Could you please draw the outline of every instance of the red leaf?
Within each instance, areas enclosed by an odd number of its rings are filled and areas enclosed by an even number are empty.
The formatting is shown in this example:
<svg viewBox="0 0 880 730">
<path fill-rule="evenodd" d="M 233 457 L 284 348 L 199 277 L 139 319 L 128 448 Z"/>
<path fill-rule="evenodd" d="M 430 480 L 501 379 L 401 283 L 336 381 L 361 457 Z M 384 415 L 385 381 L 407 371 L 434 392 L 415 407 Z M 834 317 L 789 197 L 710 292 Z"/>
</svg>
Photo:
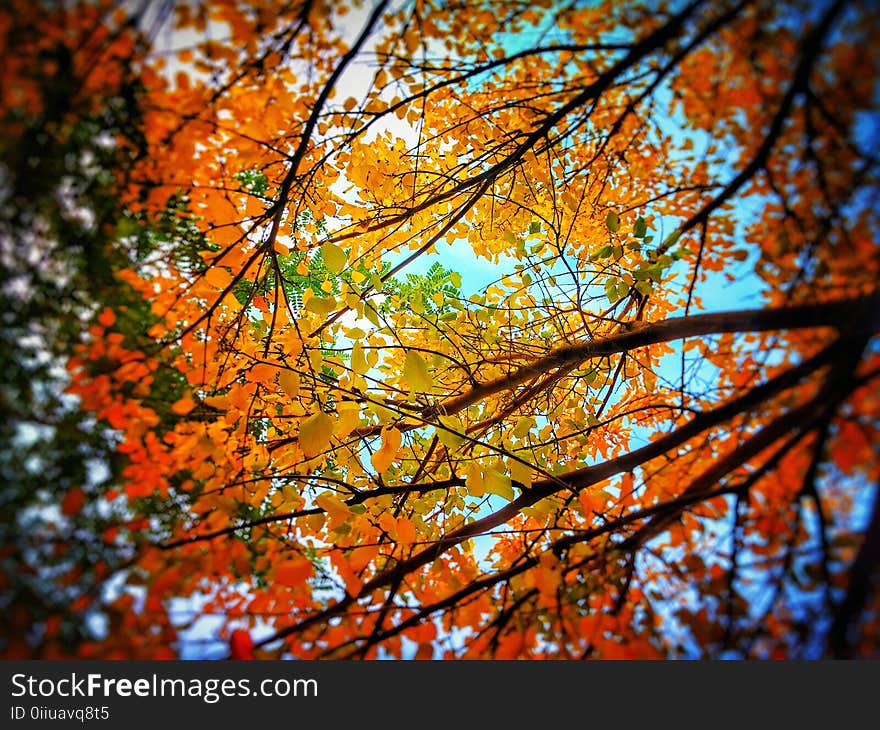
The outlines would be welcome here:
<svg viewBox="0 0 880 730">
<path fill-rule="evenodd" d="M 77 487 L 68 491 L 60 506 L 64 515 L 71 516 L 80 512 L 86 500 L 83 490 Z"/>
<path fill-rule="evenodd" d="M 233 660 L 254 660 L 253 651 L 253 642 L 248 631 L 239 629 L 232 632 L 230 639 L 230 658 Z"/>
</svg>

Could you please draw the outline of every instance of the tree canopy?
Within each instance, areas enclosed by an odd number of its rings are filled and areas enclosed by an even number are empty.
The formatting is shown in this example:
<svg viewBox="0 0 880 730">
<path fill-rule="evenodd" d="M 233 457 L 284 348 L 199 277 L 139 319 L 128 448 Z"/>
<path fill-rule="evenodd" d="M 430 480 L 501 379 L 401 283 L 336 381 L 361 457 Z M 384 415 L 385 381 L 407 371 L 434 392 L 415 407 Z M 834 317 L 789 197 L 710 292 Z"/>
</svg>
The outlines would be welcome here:
<svg viewBox="0 0 880 730">
<path fill-rule="evenodd" d="M 877 236 L 877 17 L 870 3 L 851 0 L 590 1 L 442 0 L 204 0 L 127 3 L 10 1 L 0 8 L 0 284 L 2 347 L 0 651 L 10 657 L 162 658 L 172 656 L 334 658 L 608 658 L 877 656 L 880 450 L 880 249 Z"/>
</svg>

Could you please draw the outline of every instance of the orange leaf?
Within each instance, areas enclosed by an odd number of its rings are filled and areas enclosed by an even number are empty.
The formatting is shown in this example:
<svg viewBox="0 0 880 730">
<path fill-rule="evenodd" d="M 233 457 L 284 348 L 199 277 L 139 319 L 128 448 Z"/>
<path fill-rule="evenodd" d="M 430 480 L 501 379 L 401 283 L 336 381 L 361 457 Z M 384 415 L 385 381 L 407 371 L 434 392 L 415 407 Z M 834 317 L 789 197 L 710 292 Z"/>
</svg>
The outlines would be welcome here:
<svg viewBox="0 0 880 730">
<path fill-rule="evenodd" d="M 171 410 L 176 414 L 181 415 L 185 415 L 194 409 L 196 404 L 194 400 L 189 396 L 187 395 L 177 401 L 171 406 Z"/>
<path fill-rule="evenodd" d="M 416 530 L 414 524 L 408 519 L 403 517 L 399 517 L 396 522 L 397 542 L 400 543 L 410 544 L 415 542 L 416 538 Z"/>
<path fill-rule="evenodd" d="M 105 327 L 109 327 L 113 325 L 116 320 L 116 316 L 112 309 L 105 307 L 99 315 L 98 318 L 98 322 Z"/>
<path fill-rule="evenodd" d="M 331 556 L 331 561 L 345 584 L 347 591 L 350 595 L 355 596 L 360 592 L 363 587 L 363 581 L 356 575 L 345 556 L 338 552 L 334 552 Z"/>
<path fill-rule="evenodd" d="M 395 458 L 402 442 L 402 437 L 400 431 L 392 426 L 383 430 L 382 435 L 382 447 L 371 455 L 371 462 L 373 466 L 379 473 L 383 473 L 388 469 Z"/>
<path fill-rule="evenodd" d="M 215 267 L 207 270 L 204 275 L 204 280 L 214 288 L 220 290 L 222 290 L 226 288 L 232 280 L 232 277 L 226 269 Z"/>
<path fill-rule="evenodd" d="M 595 513 L 601 513 L 603 510 L 607 501 L 607 495 L 603 492 L 596 494 L 592 494 L 587 491 L 581 491 L 578 496 L 578 500 L 582 508 L 584 515 L 588 520 L 592 520 Z"/>
<path fill-rule="evenodd" d="M 312 563 L 307 558 L 298 558 L 282 561 L 276 568 L 275 574 L 276 580 L 280 583 L 291 587 L 295 587 L 303 585 L 307 579 L 311 577 L 314 571 Z"/>
</svg>

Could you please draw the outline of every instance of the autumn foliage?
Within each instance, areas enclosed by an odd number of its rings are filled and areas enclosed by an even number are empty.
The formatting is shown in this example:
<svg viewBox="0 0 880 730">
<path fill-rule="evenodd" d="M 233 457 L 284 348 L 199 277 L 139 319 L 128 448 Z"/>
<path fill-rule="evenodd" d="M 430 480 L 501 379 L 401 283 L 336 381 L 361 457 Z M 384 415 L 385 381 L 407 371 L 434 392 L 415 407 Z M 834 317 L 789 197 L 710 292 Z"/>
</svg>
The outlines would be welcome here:
<svg viewBox="0 0 880 730">
<path fill-rule="evenodd" d="M 871 3 L 846 1 L 578 2 L 223 0 L 143 4 L 13 2 L 0 9 L 0 186 L 4 323 L 3 563 L 0 650 L 7 656 L 309 658 L 593 658 L 877 656 L 880 636 L 877 589 L 880 515 L 874 495 L 880 474 L 880 249 L 877 238 L 877 18 Z"/>
</svg>

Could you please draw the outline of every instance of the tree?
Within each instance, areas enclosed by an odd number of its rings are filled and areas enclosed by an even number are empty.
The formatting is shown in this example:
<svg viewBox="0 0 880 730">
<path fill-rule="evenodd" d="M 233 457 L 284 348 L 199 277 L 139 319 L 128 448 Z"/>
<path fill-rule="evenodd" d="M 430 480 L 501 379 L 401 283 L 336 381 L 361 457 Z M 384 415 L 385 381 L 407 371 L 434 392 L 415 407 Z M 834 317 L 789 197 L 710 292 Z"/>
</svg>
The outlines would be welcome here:
<svg viewBox="0 0 880 730">
<path fill-rule="evenodd" d="M 0 336 L 0 512 L 0 566 L 0 633 L 6 655 L 63 656 L 94 635 L 89 625 L 99 618 L 94 608 L 103 583 L 135 554 L 127 545 L 114 545 L 112 535 L 124 516 L 101 499 L 116 487 L 123 462 L 110 424 L 79 407 L 65 388 L 70 384 L 64 367 L 84 340 L 84 322 L 116 317 L 105 302 L 147 308 L 137 295 L 124 293 L 113 271 L 131 258 L 113 249 L 115 232 L 127 215 L 114 192 L 116 172 L 125 165 L 114 139 L 137 141 L 139 118 L 131 95 L 137 83 L 132 61 L 137 39 L 123 17 L 102 18 L 97 7 L 44 7 L 19 2 L 0 11 L 0 44 L 4 50 L 0 82 Z M 95 372 L 105 366 L 93 349 Z"/>
<path fill-rule="evenodd" d="M 5 70 L 4 173 L 13 192 L 50 173 L 24 173 L 14 157 L 67 160 L 35 145 L 34 129 L 62 140 L 88 118 L 113 140 L 100 163 L 114 178 L 80 199 L 83 209 L 103 212 L 101 260 L 113 275 L 48 349 L 66 362 L 75 417 L 106 426 L 82 443 L 103 444 L 109 477 L 56 494 L 70 519 L 114 515 L 98 586 L 45 614 L 92 616 L 75 648 L 81 657 L 162 656 L 190 649 L 207 627 L 235 654 L 308 658 L 432 657 L 555 658 L 876 656 L 877 650 L 878 441 L 880 376 L 875 96 L 878 26 L 868 2 L 533 3 L 408 1 L 347 4 L 218 0 L 116 8 L 104 1 L 2 23 L 7 38 L 21 38 L 23 25 L 58 28 L 15 47 L 22 62 Z M 6 640 L 6 653 L 58 653 L 57 623 L 38 616 L 26 641 Z M 33 83 L 89 105 L 70 105 L 52 127 Z M 46 587 L 60 578 L 43 564 L 28 579 Z M 64 51 L 67 65 L 28 63 Z M 83 268 L 72 284 L 80 295 L 89 288 Z M 55 310 L 35 312 L 36 323 L 58 320 Z M 118 48 L 95 67 L 95 48 Z"/>
</svg>

